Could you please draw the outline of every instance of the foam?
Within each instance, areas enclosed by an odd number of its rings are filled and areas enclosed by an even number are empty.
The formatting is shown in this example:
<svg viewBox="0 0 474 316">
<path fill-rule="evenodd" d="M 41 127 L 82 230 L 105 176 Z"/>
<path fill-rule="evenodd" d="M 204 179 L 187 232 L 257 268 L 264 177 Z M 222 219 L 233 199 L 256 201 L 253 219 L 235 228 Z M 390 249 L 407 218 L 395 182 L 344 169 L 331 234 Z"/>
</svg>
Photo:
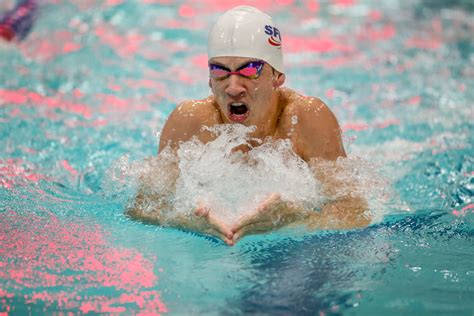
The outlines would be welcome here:
<svg viewBox="0 0 474 316">
<path fill-rule="evenodd" d="M 363 196 L 370 204 L 369 216 L 376 221 L 380 220 L 387 211 L 393 196 L 389 181 L 380 175 L 376 168 L 359 157 L 340 158 L 335 162 L 319 160 L 313 160 L 309 164 L 296 155 L 289 140 L 279 140 L 268 138 L 264 141 L 249 136 L 256 128 L 237 124 L 212 126 L 206 129 L 217 136 L 214 140 L 204 144 L 195 137 L 189 141 L 182 143 L 176 153 L 168 147 L 156 157 L 148 158 L 142 161 L 130 162 L 128 157 L 124 156 L 116 162 L 109 172 L 109 189 L 113 186 L 117 196 L 124 196 L 124 191 L 130 193 L 139 190 L 149 196 L 149 201 L 140 206 L 143 212 L 152 212 L 165 204 L 171 207 L 165 212 L 169 216 L 191 216 L 198 204 L 206 204 L 225 222 L 230 225 L 243 215 L 253 210 L 271 193 L 279 193 L 284 200 L 289 201 L 310 210 L 318 211 L 324 203 L 346 196 Z M 332 175 L 337 182 L 337 186 L 327 191 L 315 175 Z"/>
<path fill-rule="evenodd" d="M 200 201 L 207 203 L 224 217 L 228 223 L 235 221 L 238 217 L 255 208 L 265 197 L 274 192 L 280 193 L 283 199 L 311 205 L 317 205 L 321 203 L 320 184 L 314 177 L 308 165 L 293 152 L 289 140 L 268 140 L 260 146 L 255 147 L 251 145 L 261 141 L 247 136 L 254 131 L 255 127 L 248 127 L 238 124 L 216 126 L 208 130 L 218 135 L 214 141 L 204 144 L 195 139 L 181 145 L 178 154 L 180 174 L 176 186 L 175 209 L 179 212 L 186 212 L 194 207 Z M 241 151 L 233 149 L 243 144 L 254 149 L 245 154 Z"/>
</svg>

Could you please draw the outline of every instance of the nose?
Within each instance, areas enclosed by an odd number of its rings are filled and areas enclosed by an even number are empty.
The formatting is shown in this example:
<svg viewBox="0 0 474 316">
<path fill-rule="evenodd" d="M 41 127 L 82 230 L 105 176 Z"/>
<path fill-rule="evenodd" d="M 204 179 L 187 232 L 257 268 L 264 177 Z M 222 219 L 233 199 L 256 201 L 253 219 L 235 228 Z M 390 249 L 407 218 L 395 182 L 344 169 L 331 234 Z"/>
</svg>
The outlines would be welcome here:
<svg viewBox="0 0 474 316">
<path fill-rule="evenodd" d="M 228 85 L 225 90 L 226 94 L 227 94 L 232 97 L 236 97 L 240 96 L 244 91 L 245 93 L 245 87 L 242 85 L 240 76 L 236 75 L 231 75 L 228 79 Z"/>
</svg>

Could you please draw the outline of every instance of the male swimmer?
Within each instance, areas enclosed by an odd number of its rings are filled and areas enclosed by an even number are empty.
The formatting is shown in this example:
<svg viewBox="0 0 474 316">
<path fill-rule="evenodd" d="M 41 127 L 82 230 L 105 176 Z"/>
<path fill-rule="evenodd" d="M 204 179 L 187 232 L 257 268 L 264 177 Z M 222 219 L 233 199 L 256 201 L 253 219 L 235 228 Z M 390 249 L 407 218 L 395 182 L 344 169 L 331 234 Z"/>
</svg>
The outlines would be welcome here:
<svg viewBox="0 0 474 316">
<path fill-rule="evenodd" d="M 170 115 L 162 130 L 159 147 L 159 155 L 164 149 L 178 150 L 181 144 L 196 136 L 203 144 L 212 141 L 217 136 L 202 127 L 223 124 L 239 124 L 256 127 L 250 136 L 263 142 L 273 139 L 286 139 L 291 142 L 294 152 L 308 163 L 317 163 L 321 161 L 334 161 L 338 158 L 346 156 L 341 137 L 341 132 L 337 119 L 327 106 L 317 98 L 305 96 L 283 86 L 286 77 L 283 63 L 281 34 L 270 16 L 253 7 L 240 5 L 224 13 L 211 28 L 208 39 L 209 84 L 213 95 L 198 102 L 184 101 Z M 136 197 L 134 206 L 126 211 L 133 218 L 149 222 L 185 228 L 217 236 L 229 245 L 233 245 L 243 236 L 272 230 L 291 224 L 305 224 L 312 229 L 334 229 L 364 227 L 371 221 L 366 214 L 367 204 L 363 198 L 348 194 L 322 206 L 319 211 L 303 209 L 290 201 L 284 201 L 279 193 L 270 194 L 257 208 L 242 217 L 235 224 L 227 225 L 211 207 L 203 202 L 196 205 L 192 216 L 183 216 L 165 220 L 160 206 L 153 210 L 144 210 L 148 199 L 153 199 L 141 190 Z M 341 180 L 335 177 L 336 170 L 326 170 L 316 175 L 324 186 L 325 193 L 330 194 L 342 185 Z M 236 148 L 244 153 L 259 145 L 257 142 Z"/>
</svg>

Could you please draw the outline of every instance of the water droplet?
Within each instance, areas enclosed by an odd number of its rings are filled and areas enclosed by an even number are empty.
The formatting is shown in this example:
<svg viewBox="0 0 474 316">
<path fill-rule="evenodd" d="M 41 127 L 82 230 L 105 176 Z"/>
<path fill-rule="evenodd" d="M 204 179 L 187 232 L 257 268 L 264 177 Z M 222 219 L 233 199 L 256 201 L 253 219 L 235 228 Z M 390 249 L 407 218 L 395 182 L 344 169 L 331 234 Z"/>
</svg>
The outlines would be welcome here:
<svg viewBox="0 0 474 316">
<path fill-rule="evenodd" d="M 295 115 L 293 115 L 291 119 L 291 121 L 292 125 L 296 125 L 298 122 L 298 117 Z"/>
</svg>

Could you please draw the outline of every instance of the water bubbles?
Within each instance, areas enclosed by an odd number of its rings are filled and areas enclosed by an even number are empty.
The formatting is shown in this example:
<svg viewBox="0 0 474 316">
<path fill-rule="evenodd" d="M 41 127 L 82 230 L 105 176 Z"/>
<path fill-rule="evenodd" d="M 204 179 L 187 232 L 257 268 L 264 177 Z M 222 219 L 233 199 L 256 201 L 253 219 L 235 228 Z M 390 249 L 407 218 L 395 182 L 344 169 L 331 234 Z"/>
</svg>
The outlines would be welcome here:
<svg viewBox="0 0 474 316">
<path fill-rule="evenodd" d="M 435 270 L 435 272 L 438 272 L 442 274 L 443 275 L 443 279 L 446 280 L 456 283 L 459 282 L 459 278 L 457 274 L 457 273 L 454 272 L 447 269 L 444 269 L 439 271 Z"/>
<path fill-rule="evenodd" d="M 180 176 L 176 184 L 175 207 L 177 212 L 188 213 L 195 208 L 198 202 L 203 200 L 230 222 L 235 220 L 246 212 L 255 208 L 268 195 L 275 192 L 281 193 L 284 199 L 310 203 L 314 204 L 321 200 L 321 195 L 317 194 L 319 184 L 312 174 L 307 164 L 294 154 L 289 141 L 268 141 L 260 145 L 261 140 L 252 138 L 247 135 L 255 131 L 255 127 L 248 127 L 238 124 L 216 126 L 207 129 L 218 137 L 213 141 L 203 145 L 198 139 L 182 144 L 178 152 Z"/>
<path fill-rule="evenodd" d="M 382 176 L 375 166 L 357 156 L 343 158 L 342 156 L 335 161 L 315 160 L 311 161 L 311 166 L 315 174 L 322 178 L 329 179 L 333 183 L 330 188 L 325 192 L 330 200 L 337 200 L 346 196 L 359 197 L 363 197 L 367 202 L 369 206 L 368 214 L 373 222 L 380 221 L 392 208 L 407 209 L 397 199 L 396 195 L 388 179 Z"/>
<path fill-rule="evenodd" d="M 176 156 L 168 147 L 161 152 L 159 156 L 147 158 L 143 160 L 131 162 L 128 155 L 125 155 L 116 160 L 107 171 L 102 183 L 104 195 L 115 199 L 124 202 L 132 199 L 138 191 L 144 191 L 151 196 L 158 197 L 168 197 L 172 195 L 173 185 L 177 177 L 176 168 Z M 152 211 L 156 202 L 151 199 L 148 203 L 148 207 L 145 211 Z"/>
<path fill-rule="evenodd" d="M 337 162 L 315 160 L 309 164 L 296 155 L 289 140 L 260 139 L 251 137 L 256 128 L 238 124 L 203 127 L 215 136 L 215 140 L 204 144 L 196 136 L 187 142 L 182 143 L 176 152 L 167 147 L 158 156 L 130 163 L 127 156 L 120 158 L 110 170 L 103 187 L 117 197 L 131 199 L 138 189 L 139 194 L 146 193 L 147 199 L 139 203 L 144 213 L 154 212 L 164 205 L 172 207 L 165 212 L 168 220 L 175 216 L 191 216 L 198 205 L 203 204 L 211 208 L 226 224 L 232 224 L 240 217 L 252 211 L 269 196 L 274 193 L 279 193 L 283 199 L 306 209 L 318 211 L 324 203 L 346 196 L 366 197 L 371 209 L 371 219 L 380 220 L 391 199 L 389 185 L 368 163 L 357 157 L 341 158 Z M 328 191 L 319 181 L 321 174 L 333 177 L 338 185 Z"/>
<path fill-rule="evenodd" d="M 410 267 L 409 269 L 413 271 L 413 272 L 417 272 L 423 269 L 420 267 Z"/>
</svg>

